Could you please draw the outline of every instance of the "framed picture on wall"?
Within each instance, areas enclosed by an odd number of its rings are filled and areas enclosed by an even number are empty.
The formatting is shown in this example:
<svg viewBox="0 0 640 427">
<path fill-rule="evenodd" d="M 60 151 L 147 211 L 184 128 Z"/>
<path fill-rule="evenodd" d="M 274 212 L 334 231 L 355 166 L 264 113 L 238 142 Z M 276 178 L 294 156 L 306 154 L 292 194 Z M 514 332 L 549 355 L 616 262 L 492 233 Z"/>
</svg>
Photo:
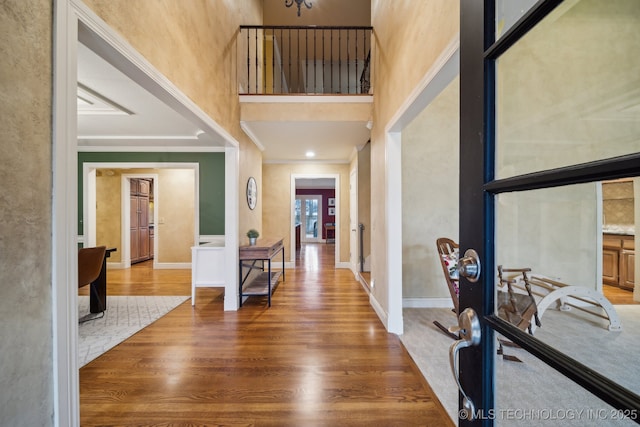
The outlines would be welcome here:
<svg viewBox="0 0 640 427">
<path fill-rule="evenodd" d="M 328 206 L 335 206 L 335 198 L 328 198 Z"/>
<path fill-rule="evenodd" d="M 328 215 L 331 216 L 335 216 L 335 208 L 331 207 L 329 208 L 328 209 Z"/>
</svg>

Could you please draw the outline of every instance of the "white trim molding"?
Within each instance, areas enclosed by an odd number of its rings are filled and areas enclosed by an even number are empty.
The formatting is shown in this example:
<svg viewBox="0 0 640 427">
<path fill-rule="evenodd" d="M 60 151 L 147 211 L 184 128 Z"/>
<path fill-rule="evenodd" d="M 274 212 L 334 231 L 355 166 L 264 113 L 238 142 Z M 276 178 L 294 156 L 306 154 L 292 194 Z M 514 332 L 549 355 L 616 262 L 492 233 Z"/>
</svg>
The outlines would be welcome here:
<svg viewBox="0 0 640 427">
<path fill-rule="evenodd" d="M 212 242 L 219 243 L 224 243 L 225 241 L 225 236 L 223 235 L 200 235 L 198 239 L 199 244 L 210 243 L 214 243 Z"/>
<path fill-rule="evenodd" d="M 176 146 L 113 146 L 114 145 L 106 146 L 97 146 L 94 145 L 90 146 L 78 146 L 78 152 L 225 152 L 225 147 Z"/>
<path fill-rule="evenodd" d="M 403 298 L 403 308 L 453 308 L 453 304 L 450 298 Z"/>
<path fill-rule="evenodd" d="M 260 151 L 263 152 L 265 151 L 265 146 L 260 143 L 259 139 L 252 131 L 249 126 L 248 126 L 246 121 L 240 121 L 240 127 Z"/>
<path fill-rule="evenodd" d="M 192 263 L 188 262 L 190 263 L 154 263 L 154 269 L 191 269 L 192 267 Z"/>
<path fill-rule="evenodd" d="M 359 95 L 342 95 L 338 96 L 324 95 L 320 96 L 314 95 L 239 95 L 240 103 L 325 103 L 337 103 L 341 104 L 352 103 L 373 103 L 373 95 L 367 94 L 361 94 Z"/>
<path fill-rule="evenodd" d="M 54 1 L 53 90 L 53 141 L 52 154 L 53 158 L 52 241 L 52 323 L 53 405 L 52 424 L 57 427 L 75 427 L 80 425 L 78 349 L 77 270 L 77 140 L 77 90 L 77 19 L 67 1 Z"/>
<path fill-rule="evenodd" d="M 369 295 L 369 300 L 370 304 L 373 308 L 376 313 L 387 330 L 388 330 L 388 316 L 387 314 L 372 292 L 370 292 Z"/>
</svg>

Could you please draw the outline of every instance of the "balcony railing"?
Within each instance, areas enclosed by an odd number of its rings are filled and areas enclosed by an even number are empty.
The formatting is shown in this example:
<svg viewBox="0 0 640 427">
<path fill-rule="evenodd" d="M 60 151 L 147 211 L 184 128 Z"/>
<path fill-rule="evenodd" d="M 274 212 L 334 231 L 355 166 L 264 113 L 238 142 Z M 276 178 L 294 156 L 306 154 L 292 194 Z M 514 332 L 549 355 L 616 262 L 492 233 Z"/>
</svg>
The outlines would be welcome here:
<svg viewBox="0 0 640 427">
<path fill-rule="evenodd" d="M 241 94 L 369 94 L 371 89 L 370 64 L 372 27 L 288 26 L 241 26 L 238 42 L 238 77 Z"/>
</svg>

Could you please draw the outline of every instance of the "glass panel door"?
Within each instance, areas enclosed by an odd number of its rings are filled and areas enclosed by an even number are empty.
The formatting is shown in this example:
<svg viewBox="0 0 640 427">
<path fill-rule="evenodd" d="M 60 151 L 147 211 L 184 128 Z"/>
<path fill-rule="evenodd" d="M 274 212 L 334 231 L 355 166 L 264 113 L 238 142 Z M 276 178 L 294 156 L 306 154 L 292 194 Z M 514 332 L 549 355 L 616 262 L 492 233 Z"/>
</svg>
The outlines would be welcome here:
<svg viewBox="0 0 640 427">
<path fill-rule="evenodd" d="M 322 242 L 322 195 L 301 195 L 296 197 L 295 209 L 296 217 L 296 224 L 301 223 L 301 242 Z"/>
<path fill-rule="evenodd" d="M 543 425 L 547 422 L 580 425 L 623 425 L 640 421 L 640 379 L 629 373 L 638 361 L 635 347 L 640 293 L 627 291 L 636 281 L 635 232 L 639 210 L 634 186 L 630 196 L 616 196 L 616 208 L 606 211 L 603 185 L 612 182 L 636 183 L 640 172 L 640 65 L 636 53 L 640 35 L 640 1 L 540 0 L 506 32 L 496 30 L 496 1 L 461 0 L 460 254 L 476 249 L 481 268 L 469 268 L 460 281 L 460 310 L 473 309 L 479 320 L 480 340 L 459 352 L 460 384 L 465 393 L 460 395 L 460 425 Z M 629 218 L 621 214 L 624 205 L 634 206 Z M 622 307 L 612 300 L 621 296 L 630 303 Z M 471 265 L 471 255 L 460 261 L 461 266 Z M 615 285 L 615 294 L 605 288 L 606 281 Z M 580 400 L 581 393 L 586 393 L 590 400 Z M 560 387 L 550 386 L 556 378 Z"/>
</svg>

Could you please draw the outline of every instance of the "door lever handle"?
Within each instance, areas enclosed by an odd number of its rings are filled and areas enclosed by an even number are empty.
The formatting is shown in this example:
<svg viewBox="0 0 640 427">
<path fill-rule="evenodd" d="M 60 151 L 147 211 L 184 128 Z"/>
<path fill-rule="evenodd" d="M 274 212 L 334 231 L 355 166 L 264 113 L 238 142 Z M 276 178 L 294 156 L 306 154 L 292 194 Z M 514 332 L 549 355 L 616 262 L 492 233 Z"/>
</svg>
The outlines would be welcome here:
<svg viewBox="0 0 640 427">
<path fill-rule="evenodd" d="M 475 420 L 475 407 L 472 400 L 466 394 L 463 389 L 459 380 L 458 369 L 458 352 L 463 348 L 479 345 L 481 340 L 481 330 L 479 320 L 474 310 L 470 308 L 466 308 L 459 316 L 459 328 L 458 332 L 461 339 L 453 343 L 450 347 L 449 351 L 450 363 L 455 380 L 460 391 L 463 396 L 463 406 L 462 410 L 465 411 L 466 419 L 470 421 Z"/>
</svg>

